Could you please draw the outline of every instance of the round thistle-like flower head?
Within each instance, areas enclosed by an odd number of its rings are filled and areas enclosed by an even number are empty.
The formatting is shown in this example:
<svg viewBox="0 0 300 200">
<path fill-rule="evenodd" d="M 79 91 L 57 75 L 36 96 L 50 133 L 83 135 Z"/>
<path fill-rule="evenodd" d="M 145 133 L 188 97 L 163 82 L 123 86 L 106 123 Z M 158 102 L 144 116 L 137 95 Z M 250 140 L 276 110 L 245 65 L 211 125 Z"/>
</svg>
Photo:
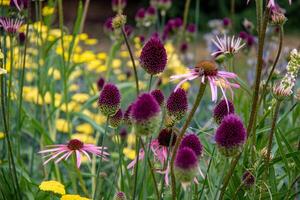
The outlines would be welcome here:
<svg viewBox="0 0 300 200">
<path fill-rule="evenodd" d="M 116 193 L 114 197 L 114 200 L 126 200 L 127 199 L 125 193 L 120 191 Z"/>
<path fill-rule="evenodd" d="M 233 114 L 235 110 L 234 107 L 233 103 L 231 101 L 227 100 L 227 103 L 225 99 L 222 99 L 216 106 L 214 109 L 213 114 L 213 116 L 217 124 L 220 124 L 224 117 L 229 114 Z"/>
<path fill-rule="evenodd" d="M 167 106 L 166 104 L 167 112 L 168 116 L 167 117 L 166 125 L 169 126 L 173 126 L 175 123 L 176 122 L 182 119 L 187 111 L 188 107 L 187 93 L 182 89 L 180 88 L 175 91 L 172 92 L 167 101 Z"/>
<path fill-rule="evenodd" d="M 115 114 L 118 110 L 120 106 L 121 95 L 117 87 L 113 84 L 107 83 L 109 84 L 105 84 L 100 94 L 98 102 L 99 108 L 103 115 L 107 116 L 111 116 Z"/>
<path fill-rule="evenodd" d="M 102 77 L 100 77 L 97 82 L 97 85 L 98 91 L 101 91 L 105 83 L 105 79 Z"/>
<path fill-rule="evenodd" d="M 130 126 L 132 124 L 131 117 L 132 104 L 130 104 L 127 108 L 124 114 L 123 121 L 124 119 L 124 123 Z"/>
<path fill-rule="evenodd" d="M 242 122 L 239 117 L 234 114 L 230 114 L 230 115 L 225 116 L 216 132 L 215 139 L 215 140 L 220 151 L 223 155 L 229 157 L 237 155 L 241 150 L 242 147 L 245 142 L 247 136 L 246 131 Z"/>
<path fill-rule="evenodd" d="M 151 38 L 144 46 L 141 53 L 140 57 L 140 61 L 141 65 L 148 74 L 154 75 L 160 73 L 165 69 L 167 62 L 167 55 L 166 50 L 163 45 L 159 38 L 155 37 L 151 37 Z"/>
<path fill-rule="evenodd" d="M 161 90 L 157 89 L 155 91 L 154 89 L 151 93 L 152 96 L 156 99 L 157 103 L 161 106 L 163 106 L 164 102 L 164 95 Z"/>
<path fill-rule="evenodd" d="M 174 146 L 177 138 L 177 135 L 173 132 L 171 128 L 165 128 L 161 130 L 159 134 L 157 139 L 158 139 L 159 144 L 162 146 L 168 147 L 170 146 Z M 171 141 L 172 139 L 172 143 Z"/>
<path fill-rule="evenodd" d="M 160 124 L 161 112 L 159 104 L 157 102 L 151 94 L 145 93 L 141 95 L 140 95 L 133 105 L 132 104 L 131 115 L 133 124 L 136 132 L 140 135 L 149 135 L 157 132 Z"/>
<path fill-rule="evenodd" d="M 176 179 L 183 183 L 187 183 L 193 180 L 193 179 L 196 175 L 197 171 L 198 161 L 197 157 L 195 153 L 191 148 L 187 147 L 183 147 L 183 148 L 178 149 L 174 165 L 175 166 L 174 170 Z"/>
<path fill-rule="evenodd" d="M 120 108 L 114 115 L 109 118 L 109 123 L 110 127 L 115 128 L 117 128 L 120 124 L 122 122 L 123 114 L 122 110 Z"/>
<path fill-rule="evenodd" d="M 243 185 L 246 189 L 248 189 L 252 186 L 254 185 L 255 179 L 254 175 L 249 171 L 247 171 L 249 170 L 245 171 L 242 177 Z"/>
<path fill-rule="evenodd" d="M 179 148 L 183 148 L 188 147 L 193 150 L 195 154 L 197 157 L 198 159 L 202 154 L 203 150 L 203 146 L 200 141 L 197 135 L 193 133 L 185 135 L 180 144 Z"/>
</svg>

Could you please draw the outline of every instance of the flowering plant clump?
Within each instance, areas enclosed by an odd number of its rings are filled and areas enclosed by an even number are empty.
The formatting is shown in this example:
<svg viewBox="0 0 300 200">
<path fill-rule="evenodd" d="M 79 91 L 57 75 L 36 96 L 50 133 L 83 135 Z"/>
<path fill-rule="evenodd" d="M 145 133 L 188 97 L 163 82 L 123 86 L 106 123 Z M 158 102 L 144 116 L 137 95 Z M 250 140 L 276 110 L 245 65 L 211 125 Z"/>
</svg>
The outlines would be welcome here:
<svg viewBox="0 0 300 200">
<path fill-rule="evenodd" d="M 298 79 L 300 66 L 299 39 L 293 33 L 298 33 L 299 3 L 290 1 L 261 0 L 251 1 L 230 1 L 222 6 L 220 1 L 211 1 L 208 6 L 199 0 L 191 1 L 153 0 L 143 1 L 143 7 L 133 1 L 123 0 L 112 0 L 108 5 L 101 1 L 71 1 L 55 0 L 41 1 L 19 0 L 0 0 L 0 180 L 0 199 L 18 200 L 26 199 L 45 200 L 92 200 L 161 199 L 165 200 L 216 199 L 297 199 L 299 195 L 299 143 L 300 83 Z M 213 19 L 211 13 L 220 14 L 220 19 Z"/>
</svg>

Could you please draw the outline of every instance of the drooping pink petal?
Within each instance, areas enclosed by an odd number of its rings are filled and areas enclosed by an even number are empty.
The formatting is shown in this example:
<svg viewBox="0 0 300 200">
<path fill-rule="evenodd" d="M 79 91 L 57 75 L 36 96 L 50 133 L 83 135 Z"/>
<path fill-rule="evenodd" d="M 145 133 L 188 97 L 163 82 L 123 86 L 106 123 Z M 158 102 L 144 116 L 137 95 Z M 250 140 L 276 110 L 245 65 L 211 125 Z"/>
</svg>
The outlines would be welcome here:
<svg viewBox="0 0 300 200">
<path fill-rule="evenodd" d="M 81 162 L 81 155 L 79 151 L 80 150 L 75 150 L 76 154 L 76 158 L 77 168 L 80 168 Z"/>
<path fill-rule="evenodd" d="M 130 169 L 135 166 L 136 162 L 137 162 L 137 158 L 136 158 L 130 163 L 129 164 L 127 167 L 127 169 Z M 139 160 L 143 160 L 144 158 L 144 151 L 142 148 L 139 153 Z"/>
</svg>

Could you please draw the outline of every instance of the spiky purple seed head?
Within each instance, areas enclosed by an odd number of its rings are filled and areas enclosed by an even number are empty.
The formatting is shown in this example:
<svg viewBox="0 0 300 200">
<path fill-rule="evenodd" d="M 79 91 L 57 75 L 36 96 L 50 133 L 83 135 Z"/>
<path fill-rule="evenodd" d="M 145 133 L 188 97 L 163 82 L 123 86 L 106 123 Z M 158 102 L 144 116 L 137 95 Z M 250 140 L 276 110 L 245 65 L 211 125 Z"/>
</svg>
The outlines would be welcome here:
<svg viewBox="0 0 300 200">
<path fill-rule="evenodd" d="M 163 44 L 158 37 L 151 37 L 149 41 L 145 44 L 142 50 L 140 57 L 140 61 L 141 65 L 146 72 L 152 75 L 155 75 L 162 72 L 165 68 L 167 63 L 167 54 Z"/>
<path fill-rule="evenodd" d="M 132 124 L 131 116 L 132 104 L 130 104 L 127 108 L 124 114 L 124 115 L 123 119 L 125 124 L 130 125 Z"/>
<path fill-rule="evenodd" d="M 105 83 L 105 79 L 102 77 L 100 77 L 97 81 L 97 87 L 98 91 L 101 91 Z"/>
<path fill-rule="evenodd" d="M 188 147 L 192 149 L 197 157 L 197 159 L 198 157 L 199 159 L 202 154 L 203 150 L 203 146 L 200 141 L 200 140 L 196 134 L 192 133 L 185 135 L 180 144 L 179 148 L 183 148 Z"/>
<path fill-rule="evenodd" d="M 134 127 L 136 130 L 137 134 L 142 135 L 147 135 L 152 134 L 157 132 L 160 124 L 161 110 L 159 105 L 155 99 L 152 95 L 148 93 L 144 93 L 139 96 L 132 106 L 131 110 L 131 114 L 132 120 Z"/>
<path fill-rule="evenodd" d="M 220 124 L 224 117 L 229 114 L 233 114 L 235 111 L 233 103 L 231 101 L 227 100 L 227 103 L 225 99 L 222 99 L 215 107 L 213 111 L 213 116 L 217 124 Z M 228 102 L 228 106 L 227 104 Z"/>
<path fill-rule="evenodd" d="M 114 200 L 126 200 L 127 199 L 125 193 L 120 191 L 116 193 L 114 197 Z"/>
<path fill-rule="evenodd" d="M 116 128 L 121 124 L 123 117 L 123 113 L 121 109 L 119 109 L 114 115 L 109 117 L 109 124 L 111 128 Z"/>
<path fill-rule="evenodd" d="M 198 161 L 197 157 L 195 153 L 192 149 L 188 147 L 178 149 L 176 156 L 174 166 L 175 176 L 177 180 L 184 183 L 192 181 L 193 179 L 196 175 L 197 171 Z"/>
<path fill-rule="evenodd" d="M 176 141 L 177 137 L 176 133 L 172 131 L 172 128 L 165 128 L 161 130 L 159 134 L 157 139 L 158 139 L 159 144 L 162 146 L 168 147 L 170 146 L 174 146 Z"/>
<path fill-rule="evenodd" d="M 188 109 L 188 103 L 186 91 L 180 88 L 175 91 L 173 91 L 167 100 L 167 105 L 166 105 L 168 117 L 167 115 L 167 124 L 165 125 L 172 126 L 176 123 L 174 122 L 176 122 L 182 119 L 186 113 Z"/>
<path fill-rule="evenodd" d="M 241 150 L 242 147 L 246 140 L 247 134 L 244 126 L 240 118 L 234 114 L 230 114 L 226 116 L 225 116 L 217 130 L 215 136 L 215 140 L 220 151 L 222 155 L 229 157 L 237 155 Z"/>
<path fill-rule="evenodd" d="M 255 182 L 255 178 L 253 174 L 248 170 L 246 170 L 243 175 L 242 178 L 243 184 L 246 189 L 248 189 L 252 186 L 253 186 Z"/>
<path fill-rule="evenodd" d="M 100 94 L 98 101 L 99 108 L 103 115 L 107 116 L 111 116 L 115 114 L 118 110 L 120 106 L 121 96 L 119 89 L 113 84 L 109 83 L 107 84 L 105 84 Z"/>
<path fill-rule="evenodd" d="M 160 106 L 163 106 L 164 104 L 164 95 L 161 90 L 157 89 L 156 89 L 152 91 L 151 90 L 151 94 L 155 99 Z"/>
</svg>

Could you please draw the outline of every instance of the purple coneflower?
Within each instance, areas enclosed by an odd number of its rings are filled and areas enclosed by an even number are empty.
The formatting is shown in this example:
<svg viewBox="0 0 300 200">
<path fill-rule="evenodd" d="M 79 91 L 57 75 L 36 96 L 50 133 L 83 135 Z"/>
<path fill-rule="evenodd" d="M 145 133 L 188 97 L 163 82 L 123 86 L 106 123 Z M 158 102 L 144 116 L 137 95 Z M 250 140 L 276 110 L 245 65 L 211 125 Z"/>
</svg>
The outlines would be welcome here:
<svg viewBox="0 0 300 200">
<path fill-rule="evenodd" d="M 213 116 L 215 120 L 218 124 L 220 124 L 224 117 L 228 115 L 229 114 L 233 114 L 235 110 L 234 107 L 233 103 L 231 101 L 227 101 L 224 99 L 222 99 L 215 107 L 213 111 Z"/>
<path fill-rule="evenodd" d="M 235 73 L 223 71 L 219 71 L 215 63 L 211 61 L 202 61 L 197 64 L 195 68 L 189 70 L 190 72 L 186 74 L 178 75 L 174 75 L 170 77 L 172 81 L 180 79 L 183 79 L 178 84 L 175 89 L 176 92 L 184 82 L 196 79 L 196 78 L 200 78 L 202 83 L 206 83 L 205 82 L 207 79 L 210 85 L 212 97 L 212 101 L 216 101 L 218 92 L 217 88 L 220 87 L 222 93 L 225 100 L 227 100 L 226 94 L 225 93 L 227 88 L 231 91 L 232 97 L 233 99 L 233 92 L 232 88 L 239 88 L 239 84 L 231 83 L 227 80 L 230 79 L 234 79 L 238 76 Z"/>
<path fill-rule="evenodd" d="M 4 17 L 0 17 L 0 27 L 4 27 L 2 28 L 9 34 L 15 34 L 19 29 L 23 22 L 22 20 L 18 19 L 8 18 Z"/>
<path fill-rule="evenodd" d="M 191 148 L 188 147 L 184 147 L 179 149 L 178 150 L 175 161 L 174 166 L 175 175 L 176 179 L 183 183 L 188 183 L 192 181 L 195 177 L 197 173 L 198 167 L 198 161 L 197 157 L 195 153 Z"/>
<path fill-rule="evenodd" d="M 107 160 L 108 153 L 104 151 L 108 148 L 104 147 L 99 147 L 92 144 L 85 144 L 79 140 L 77 139 L 72 139 L 66 144 L 62 144 L 52 145 L 48 146 L 48 148 L 39 152 L 39 153 L 44 154 L 49 154 L 43 157 L 45 158 L 49 158 L 42 164 L 46 164 L 50 161 L 56 159 L 54 163 L 57 163 L 63 160 L 63 159 L 66 160 L 73 154 L 77 155 L 76 156 L 77 163 L 77 167 L 80 168 L 81 162 L 81 155 L 85 155 L 90 161 L 91 159 L 88 153 L 98 156 L 103 158 L 103 160 Z"/>
<path fill-rule="evenodd" d="M 140 57 L 140 61 L 141 65 L 145 70 L 148 74 L 154 75 L 160 73 L 165 69 L 167 62 L 167 55 L 166 50 L 163 45 L 159 38 L 155 37 L 151 37 L 151 38 L 144 46 L 141 53 Z"/>
<path fill-rule="evenodd" d="M 29 4 L 29 0 L 11 0 L 10 2 L 10 6 L 13 7 L 15 7 L 20 11 L 24 9 L 27 9 Z"/>
<path fill-rule="evenodd" d="M 158 130 L 160 124 L 161 116 L 161 110 L 159 105 L 155 99 L 151 94 L 145 93 L 139 96 L 132 106 L 131 111 L 131 116 L 133 125 L 135 128 L 136 133 L 139 135 L 146 135 L 155 134 Z"/>
<path fill-rule="evenodd" d="M 120 124 L 122 121 L 123 117 L 123 113 L 121 109 L 119 109 L 113 116 L 109 117 L 109 123 L 110 127 L 115 128 L 117 128 Z"/>
<path fill-rule="evenodd" d="M 118 110 L 120 106 L 121 96 L 121 95 L 118 88 L 113 84 L 107 83 L 109 84 L 105 84 L 100 94 L 98 102 L 99 108 L 103 115 L 107 116 L 111 116 L 115 114 Z"/>
<path fill-rule="evenodd" d="M 157 89 L 156 89 L 152 91 L 151 90 L 151 94 L 156 100 L 159 105 L 162 106 L 164 105 L 164 95 L 161 90 Z"/>
<path fill-rule="evenodd" d="M 216 142 L 219 149 L 222 154 L 228 157 L 234 156 L 238 154 L 246 140 L 247 134 L 243 124 L 239 117 L 234 114 L 230 114 L 230 115 L 225 116 L 216 132 L 215 139 Z"/>
<path fill-rule="evenodd" d="M 194 151 L 194 152 L 198 159 L 202 155 L 203 147 L 197 135 L 193 133 L 192 133 L 190 134 L 185 135 L 180 144 L 179 148 L 183 148 L 188 147 Z"/>
<path fill-rule="evenodd" d="M 220 38 L 217 36 L 216 35 L 216 40 L 213 39 L 212 41 L 216 46 L 219 49 L 211 54 L 212 56 L 216 56 L 221 54 L 228 55 L 233 55 L 237 53 L 240 49 L 244 47 L 245 43 L 242 43 L 242 39 L 238 37 L 236 40 L 235 36 L 229 37 L 231 36 L 226 36 L 226 34 L 224 34 L 222 38 Z"/>
<path fill-rule="evenodd" d="M 166 119 L 167 126 L 173 126 L 175 123 L 176 122 L 182 119 L 185 115 L 188 109 L 188 104 L 187 95 L 185 91 L 183 89 L 179 88 L 172 92 L 167 101 L 167 106 L 166 104 L 167 111 L 167 115 L 168 115 Z"/>
</svg>

